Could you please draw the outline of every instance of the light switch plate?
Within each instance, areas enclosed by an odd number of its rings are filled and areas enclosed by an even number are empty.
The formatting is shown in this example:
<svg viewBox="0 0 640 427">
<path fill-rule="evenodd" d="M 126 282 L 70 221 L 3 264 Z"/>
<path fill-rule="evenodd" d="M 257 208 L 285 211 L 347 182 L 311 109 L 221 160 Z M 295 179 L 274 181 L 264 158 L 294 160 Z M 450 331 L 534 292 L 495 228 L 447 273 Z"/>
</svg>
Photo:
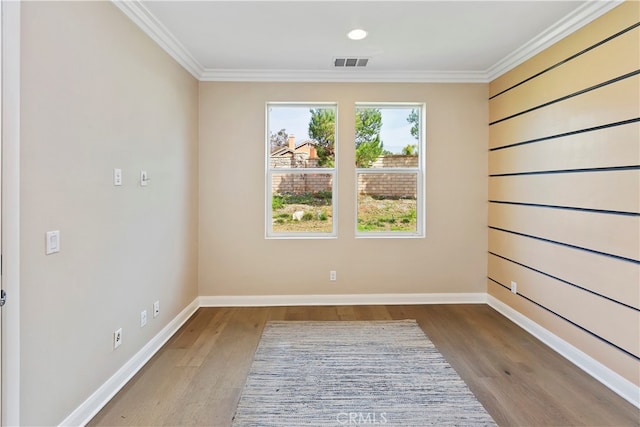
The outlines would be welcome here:
<svg viewBox="0 0 640 427">
<path fill-rule="evenodd" d="M 50 231 L 46 232 L 45 250 L 47 255 L 59 252 L 60 250 L 60 233 L 59 229 L 54 231 Z"/>
</svg>

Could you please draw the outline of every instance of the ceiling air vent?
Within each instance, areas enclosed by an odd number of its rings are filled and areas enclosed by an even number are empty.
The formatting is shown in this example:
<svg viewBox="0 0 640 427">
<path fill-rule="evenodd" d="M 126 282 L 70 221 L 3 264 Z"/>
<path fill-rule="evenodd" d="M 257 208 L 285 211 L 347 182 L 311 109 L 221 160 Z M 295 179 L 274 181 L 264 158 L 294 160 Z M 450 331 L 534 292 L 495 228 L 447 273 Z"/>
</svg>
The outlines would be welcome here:
<svg viewBox="0 0 640 427">
<path fill-rule="evenodd" d="M 333 65 L 334 63 L 334 67 L 339 68 L 365 67 L 366 67 L 370 58 L 354 58 L 348 57 L 350 58 L 334 58 Z"/>
</svg>

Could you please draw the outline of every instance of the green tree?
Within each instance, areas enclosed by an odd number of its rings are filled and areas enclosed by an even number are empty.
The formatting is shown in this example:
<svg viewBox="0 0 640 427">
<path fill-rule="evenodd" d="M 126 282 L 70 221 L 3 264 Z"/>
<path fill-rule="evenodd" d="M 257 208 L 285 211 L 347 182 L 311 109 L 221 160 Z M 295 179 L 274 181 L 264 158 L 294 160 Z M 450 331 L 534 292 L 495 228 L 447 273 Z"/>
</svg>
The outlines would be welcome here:
<svg viewBox="0 0 640 427">
<path fill-rule="evenodd" d="M 409 156 L 413 156 L 417 155 L 417 145 L 415 144 L 409 144 L 402 149 L 402 154 Z"/>
<path fill-rule="evenodd" d="M 335 144 L 335 110 L 324 108 L 310 109 L 311 116 L 308 131 L 309 136 L 316 142 L 316 150 L 318 157 L 320 166 L 330 167 L 334 167 L 335 152 L 334 154 Z"/>
<path fill-rule="evenodd" d="M 413 125 L 412 126 L 410 130 L 411 135 L 416 139 L 419 139 L 419 121 L 418 110 L 416 109 L 412 109 L 412 110 L 408 117 L 407 118 L 407 122 L 408 122 Z"/>
<path fill-rule="evenodd" d="M 356 166 L 360 168 L 369 168 L 373 163 L 383 152 L 383 143 L 380 137 L 380 132 L 382 125 L 382 119 L 381 110 L 374 108 L 362 108 L 356 110 L 356 133 L 355 137 L 356 155 Z"/>
</svg>

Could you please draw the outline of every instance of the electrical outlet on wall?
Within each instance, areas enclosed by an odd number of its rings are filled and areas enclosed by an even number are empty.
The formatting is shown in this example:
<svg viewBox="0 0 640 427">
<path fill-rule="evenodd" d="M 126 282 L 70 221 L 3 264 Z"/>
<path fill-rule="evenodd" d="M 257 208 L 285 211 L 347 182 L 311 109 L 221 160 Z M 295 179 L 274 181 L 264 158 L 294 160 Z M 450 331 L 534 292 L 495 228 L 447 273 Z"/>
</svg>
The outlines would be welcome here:
<svg viewBox="0 0 640 427">
<path fill-rule="evenodd" d="M 517 294 L 517 283 L 515 281 L 511 281 L 511 292 L 515 294 Z"/>
<path fill-rule="evenodd" d="M 147 323 L 147 311 L 145 310 L 143 310 L 140 315 L 140 327 L 144 327 Z"/>
<path fill-rule="evenodd" d="M 122 328 L 118 328 L 114 333 L 113 338 L 113 345 L 114 349 L 117 349 L 122 343 Z"/>
<path fill-rule="evenodd" d="M 155 301 L 153 305 L 153 316 L 154 318 L 158 316 L 160 311 L 160 305 L 159 301 Z"/>
<path fill-rule="evenodd" d="M 114 168 L 113 172 L 114 186 L 121 186 L 122 184 L 122 170 L 119 168 Z"/>
<path fill-rule="evenodd" d="M 329 280 L 332 281 L 336 281 L 337 279 L 337 272 L 333 270 L 331 270 L 329 276 Z"/>
</svg>

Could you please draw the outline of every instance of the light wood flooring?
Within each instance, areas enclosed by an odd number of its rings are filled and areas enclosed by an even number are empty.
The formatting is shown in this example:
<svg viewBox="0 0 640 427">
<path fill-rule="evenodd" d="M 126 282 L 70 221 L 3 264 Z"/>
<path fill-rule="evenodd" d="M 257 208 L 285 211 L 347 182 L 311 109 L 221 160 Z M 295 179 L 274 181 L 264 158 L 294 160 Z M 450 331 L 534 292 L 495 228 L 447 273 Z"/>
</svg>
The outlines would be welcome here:
<svg viewBox="0 0 640 427">
<path fill-rule="evenodd" d="M 488 306 L 471 305 L 331 306 L 311 307 L 201 308 L 127 385 L 91 421 L 90 426 L 229 426 L 264 325 L 269 320 L 371 320 L 416 319 L 423 330 L 453 367 L 500 426 L 640 426 L 640 411 Z"/>
</svg>

